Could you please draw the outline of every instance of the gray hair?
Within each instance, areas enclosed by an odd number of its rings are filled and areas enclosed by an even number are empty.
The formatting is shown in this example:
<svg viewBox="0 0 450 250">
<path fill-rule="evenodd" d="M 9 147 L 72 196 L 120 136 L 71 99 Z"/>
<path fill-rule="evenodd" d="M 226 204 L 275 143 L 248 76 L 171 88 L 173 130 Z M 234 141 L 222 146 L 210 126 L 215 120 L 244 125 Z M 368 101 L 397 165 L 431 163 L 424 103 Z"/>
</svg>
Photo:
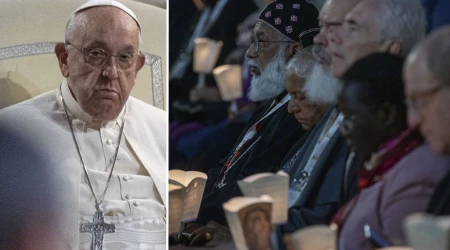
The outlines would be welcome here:
<svg viewBox="0 0 450 250">
<path fill-rule="evenodd" d="M 287 65 L 286 70 L 287 72 L 291 72 L 301 77 L 305 77 L 309 74 L 313 67 L 315 63 L 315 60 L 312 53 L 313 45 L 311 45 L 307 47 L 300 50 L 295 53 L 289 61 Z"/>
<path fill-rule="evenodd" d="M 419 0 L 380 0 L 381 12 L 381 16 L 379 21 L 380 27 L 380 40 L 397 39 L 401 42 L 401 48 L 400 55 L 407 56 L 414 46 L 425 37 L 426 31 L 426 20 L 425 11 Z"/>
<path fill-rule="evenodd" d="M 71 41 L 74 35 L 75 30 L 79 27 L 81 26 L 85 26 L 86 19 L 81 18 L 77 18 L 79 15 L 79 13 L 74 13 L 76 14 L 71 15 L 66 25 L 65 32 L 65 42 L 67 43 Z"/>
</svg>

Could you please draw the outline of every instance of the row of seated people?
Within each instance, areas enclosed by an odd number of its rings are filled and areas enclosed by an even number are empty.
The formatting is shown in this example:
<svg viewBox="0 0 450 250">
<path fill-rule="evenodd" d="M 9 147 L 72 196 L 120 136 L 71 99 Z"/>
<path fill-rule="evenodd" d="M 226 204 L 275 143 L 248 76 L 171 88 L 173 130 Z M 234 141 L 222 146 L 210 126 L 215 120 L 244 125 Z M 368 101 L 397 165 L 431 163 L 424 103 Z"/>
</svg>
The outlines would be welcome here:
<svg viewBox="0 0 450 250">
<path fill-rule="evenodd" d="M 327 0 L 320 12 L 310 3 L 300 0 L 280 0 L 268 4 L 259 15 L 253 31 L 252 43 L 246 53 L 252 77 L 248 96 L 250 100 L 263 102 L 262 106 L 255 112 L 225 160 L 209 170 L 208 181 L 197 221 L 187 225 L 178 240 L 187 245 L 223 245 L 222 225 L 228 224 L 221 205 L 231 198 L 242 195 L 236 182 L 255 173 L 285 171 L 290 175 L 289 198 L 293 202 L 288 211 L 288 222 L 275 228 L 280 247 L 283 236 L 310 225 L 336 223 L 339 233 L 337 249 L 371 249 L 371 244 L 364 238 L 363 225 L 369 224 L 393 245 L 405 245 L 405 237 L 402 227 L 403 219 L 414 212 L 427 212 L 437 215 L 449 214 L 449 204 L 445 198 L 448 194 L 449 143 L 448 118 L 445 112 L 448 80 L 448 45 L 444 38 L 449 35 L 449 27 L 439 29 L 419 44 L 426 34 L 425 13 L 419 1 L 389 0 Z"/>
<path fill-rule="evenodd" d="M 195 38 L 202 37 L 223 41 L 223 47 L 217 61 L 217 65 L 228 64 L 243 64 L 243 93 L 247 92 L 250 81 L 250 70 L 244 54 L 251 42 L 250 37 L 256 18 L 269 1 L 265 0 L 246 1 L 240 5 L 239 1 L 225 0 L 193 0 L 180 3 L 169 3 L 169 27 L 170 31 L 169 48 L 170 84 L 171 88 L 169 101 L 171 126 L 170 127 L 170 169 L 198 170 L 206 172 L 209 166 L 213 165 L 226 156 L 253 113 L 259 106 L 261 102 L 249 102 L 248 98 L 241 98 L 238 102 L 239 108 L 238 112 L 227 112 L 228 103 L 223 101 L 215 84 L 215 80 L 211 75 L 207 75 L 206 87 L 198 88 L 194 87 L 198 77 L 197 73 L 192 70 L 193 62 L 192 52 Z M 450 21 L 445 13 L 449 7 L 446 1 L 437 1 L 421 0 L 421 4 L 426 9 L 427 30 L 432 30 Z M 323 1 L 310 1 L 319 8 Z M 211 143 L 212 139 L 221 143 Z"/>
</svg>

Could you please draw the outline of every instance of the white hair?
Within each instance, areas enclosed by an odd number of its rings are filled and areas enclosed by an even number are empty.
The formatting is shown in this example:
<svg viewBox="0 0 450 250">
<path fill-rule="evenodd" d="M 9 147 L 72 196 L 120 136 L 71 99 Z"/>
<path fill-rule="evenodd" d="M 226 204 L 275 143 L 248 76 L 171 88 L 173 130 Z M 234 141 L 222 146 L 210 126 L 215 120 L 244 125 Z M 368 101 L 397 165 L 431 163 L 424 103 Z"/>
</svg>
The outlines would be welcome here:
<svg viewBox="0 0 450 250">
<path fill-rule="evenodd" d="M 312 51 L 313 45 L 307 47 L 296 52 L 292 58 L 289 61 L 287 65 L 286 70 L 287 72 L 291 72 L 301 77 L 305 77 L 309 74 L 315 63 L 315 60 L 313 56 Z"/>
<path fill-rule="evenodd" d="M 305 95 L 311 102 L 327 104 L 335 104 L 337 101 L 337 97 L 341 90 L 341 85 L 338 79 L 334 77 L 328 72 L 319 63 L 315 63 L 309 75 L 306 79 L 303 91 L 304 91 Z"/>
<path fill-rule="evenodd" d="M 400 55 L 405 56 L 409 54 L 409 53 L 416 44 L 426 36 L 426 20 L 425 11 L 419 0 L 380 0 L 379 4 L 381 6 L 379 22 L 380 27 L 380 38 L 382 41 L 390 39 L 398 39 L 401 43 L 401 48 Z"/>
<path fill-rule="evenodd" d="M 248 98 L 253 101 L 262 101 L 269 100 L 275 97 L 285 91 L 286 70 L 286 66 L 285 51 L 288 44 L 281 44 L 278 52 L 271 62 L 267 64 L 265 68 L 261 68 L 255 60 L 249 60 L 249 65 L 259 67 L 262 73 L 258 76 L 254 75 L 251 81 L 251 85 L 248 94 Z"/>
<path fill-rule="evenodd" d="M 305 84 L 303 90 L 306 96 L 311 102 L 325 104 L 333 104 L 337 102 L 337 97 L 340 91 L 340 85 L 337 79 L 332 76 L 328 72 L 324 70 L 323 66 L 316 62 L 312 52 L 314 46 L 312 45 L 297 52 L 288 63 L 287 68 L 287 72 L 292 72 L 301 77 L 306 78 Z"/>
</svg>

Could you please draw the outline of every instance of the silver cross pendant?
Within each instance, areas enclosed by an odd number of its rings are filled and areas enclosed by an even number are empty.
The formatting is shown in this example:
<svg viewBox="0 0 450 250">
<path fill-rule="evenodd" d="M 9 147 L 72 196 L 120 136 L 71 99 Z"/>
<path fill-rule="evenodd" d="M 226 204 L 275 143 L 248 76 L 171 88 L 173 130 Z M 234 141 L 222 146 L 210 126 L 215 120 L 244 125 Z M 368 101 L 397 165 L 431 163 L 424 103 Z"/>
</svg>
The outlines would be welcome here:
<svg viewBox="0 0 450 250">
<path fill-rule="evenodd" d="M 92 235 L 92 245 L 91 249 L 94 250 L 102 250 L 103 241 L 103 237 L 104 233 L 114 233 L 116 229 L 115 225 L 113 224 L 108 224 L 104 222 L 104 216 L 102 211 L 98 210 L 97 210 L 94 215 L 92 223 L 82 223 L 81 226 L 80 231 L 81 233 L 90 232 Z"/>
</svg>

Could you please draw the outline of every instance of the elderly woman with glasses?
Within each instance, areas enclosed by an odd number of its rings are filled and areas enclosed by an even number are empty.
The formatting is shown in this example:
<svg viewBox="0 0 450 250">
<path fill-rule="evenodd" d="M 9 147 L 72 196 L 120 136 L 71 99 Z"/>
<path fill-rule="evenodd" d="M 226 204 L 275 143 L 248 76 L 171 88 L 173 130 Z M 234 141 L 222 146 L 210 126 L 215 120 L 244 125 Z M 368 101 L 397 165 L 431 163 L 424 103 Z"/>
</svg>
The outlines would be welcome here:
<svg viewBox="0 0 450 250">
<path fill-rule="evenodd" d="M 366 239 L 365 233 L 370 229 L 372 233 L 378 233 L 387 245 L 395 245 L 404 243 L 405 239 L 402 227 L 403 219 L 412 213 L 425 211 L 431 195 L 442 176 L 447 172 L 450 158 L 435 155 L 428 146 L 423 143 L 423 139 L 418 131 L 408 129 L 406 119 L 406 108 L 402 77 L 403 58 L 385 53 L 371 55 L 358 61 L 350 67 L 343 77 L 343 88 L 339 98 L 339 107 L 345 117 L 341 125 L 341 133 L 346 137 L 360 164 L 359 175 L 359 194 L 341 208 L 332 221 L 337 224 L 339 229 L 338 249 L 353 250 L 372 249 L 374 243 L 370 239 Z"/>
</svg>

